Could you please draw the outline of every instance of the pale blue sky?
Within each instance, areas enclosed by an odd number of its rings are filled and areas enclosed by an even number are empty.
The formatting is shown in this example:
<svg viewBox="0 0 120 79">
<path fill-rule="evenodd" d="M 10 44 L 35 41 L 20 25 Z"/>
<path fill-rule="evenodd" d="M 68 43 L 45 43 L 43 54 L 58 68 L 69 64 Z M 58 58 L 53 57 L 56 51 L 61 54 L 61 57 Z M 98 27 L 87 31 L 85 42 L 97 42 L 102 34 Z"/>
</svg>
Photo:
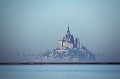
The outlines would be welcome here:
<svg viewBox="0 0 120 79">
<path fill-rule="evenodd" d="M 114 60 L 119 61 L 120 59 L 120 30 L 120 0 L 0 0 L 0 52 L 1 60 L 5 58 L 10 58 L 10 59 L 15 57 L 14 54 L 18 51 L 44 51 L 49 49 L 51 50 L 57 47 L 57 43 L 59 39 L 60 39 L 66 34 L 68 21 L 70 24 L 70 28 L 71 34 L 73 34 L 75 38 L 76 37 L 80 38 L 80 40 L 81 44 L 85 45 L 90 51 L 98 53 L 102 53 L 101 52 L 105 54 L 106 55 L 101 57 L 97 57 L 97 60 L 102 60 L 110 61 Z"/>
</svg>

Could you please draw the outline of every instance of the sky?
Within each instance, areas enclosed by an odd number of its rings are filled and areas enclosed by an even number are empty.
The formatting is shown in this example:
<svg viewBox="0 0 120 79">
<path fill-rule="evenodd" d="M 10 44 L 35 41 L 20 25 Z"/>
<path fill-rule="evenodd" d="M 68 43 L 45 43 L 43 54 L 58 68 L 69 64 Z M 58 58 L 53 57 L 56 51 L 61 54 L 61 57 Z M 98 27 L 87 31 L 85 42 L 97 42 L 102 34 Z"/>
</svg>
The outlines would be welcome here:
<svg viewBox="0 0 120 79">
<path fill-rule="evenodd" d="M 43 51 L 52 50 L 56 48 L 57 48 L 57 44 L 58 40 L 63 38 L 67 31 L 68 23 L 69 21 L 69 25 L 71 33 L 72 34 L 80 39 L 80 44 L 82 45 L 83 44 L 86 48 L 92 52 L 97 53 L 104 53 L 104 56 L 97 56 L 97 61 L 120 61 L 120 31 L 119 32 L 120 26 L 120 0 L 0 0 L 0 61 L 10 61 L 8 60 L 14 61 L 16 58 L 16 61 L 19 60 L 17 56 L 16 55 L 17 52 L 26 52 L 33 51 L 31 52 L 39 51 Z"/>
</svg>

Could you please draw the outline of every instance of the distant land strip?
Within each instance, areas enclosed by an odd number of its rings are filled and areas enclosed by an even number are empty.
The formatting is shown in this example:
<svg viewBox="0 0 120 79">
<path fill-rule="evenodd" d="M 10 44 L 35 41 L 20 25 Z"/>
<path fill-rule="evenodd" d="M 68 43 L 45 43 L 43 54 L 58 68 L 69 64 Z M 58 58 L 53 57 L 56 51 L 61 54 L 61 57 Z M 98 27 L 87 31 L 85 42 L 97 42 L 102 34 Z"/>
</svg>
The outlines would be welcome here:
<svg viewBox="0 0 120 79">
<path fill-rule="evenodd" d="M 104 65 L 105 64 L 106 66 L 107 64 L 110 65 L 114 64 L 112 65 L 116 64 L 120 64 L 120 62 L 0 62 L 0 65 L 43 65 L 47 64 L 45 65 L 49 64 L 47 65 L 52 64 L 74 64 L 72 65 L 77 64 L 87 64 L 85 65 L 89 64 L 87 65 L 92 64 L 94 65 L 95 63 L 97 66 L 97 64 L 101 65 L 99 64 Z"/>
</svg>

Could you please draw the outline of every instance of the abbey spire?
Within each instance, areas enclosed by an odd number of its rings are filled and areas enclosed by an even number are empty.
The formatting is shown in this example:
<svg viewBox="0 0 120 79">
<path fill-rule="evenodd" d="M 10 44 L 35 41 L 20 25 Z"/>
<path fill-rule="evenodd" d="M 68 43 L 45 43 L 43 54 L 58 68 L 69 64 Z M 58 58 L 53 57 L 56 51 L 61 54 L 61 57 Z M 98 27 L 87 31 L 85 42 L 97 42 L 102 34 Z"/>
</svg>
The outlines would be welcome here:
<svg viewBox="0 0 120 79">
<path fill-rule="evenodd" d="M 69 25 L 69 21 L 68 23 L 68 26 L 67 35 L 70 35 Z"/>
<path fill-rule="evenodd" d="M 68 31 L 66 32 L 70 32 L 69 27 L 69 21 L 68 23 Z"/>
</svg>

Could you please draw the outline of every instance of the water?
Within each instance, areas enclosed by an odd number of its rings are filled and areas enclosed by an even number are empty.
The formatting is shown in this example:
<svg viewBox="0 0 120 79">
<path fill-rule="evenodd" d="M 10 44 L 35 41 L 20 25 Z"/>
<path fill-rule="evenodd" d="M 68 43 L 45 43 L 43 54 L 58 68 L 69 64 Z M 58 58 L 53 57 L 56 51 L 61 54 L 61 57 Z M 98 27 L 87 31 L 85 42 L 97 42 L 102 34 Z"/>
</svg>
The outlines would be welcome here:
<svg viewBox="0 0 120 79">
<path fill-rule="evenodd" d="M 120 65 L 1 65 L 0 68 L 0 79 L 120 79 Z"/>
</svg>

